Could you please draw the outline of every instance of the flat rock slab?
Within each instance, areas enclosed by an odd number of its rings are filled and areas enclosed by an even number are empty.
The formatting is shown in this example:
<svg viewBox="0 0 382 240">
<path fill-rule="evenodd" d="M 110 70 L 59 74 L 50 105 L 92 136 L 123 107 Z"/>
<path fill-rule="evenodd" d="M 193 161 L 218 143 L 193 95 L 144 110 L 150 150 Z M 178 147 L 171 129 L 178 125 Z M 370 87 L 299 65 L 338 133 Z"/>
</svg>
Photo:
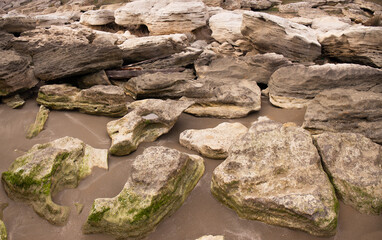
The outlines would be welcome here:
<svg viewBox="0 0 382 240">
<path fill-rule="evenodd" d="M 2 172 L 2 181 L 4 189 L 11 199 L 22 201 L 29 203 L 37 214 L 53 224 L 62 225 L 66 223 L 69 215 L 69 207 L 58 205 L 52 201 L 52 196 L 66 188 L 76 188 L 81 180 L 91 174 L 91 170 L 95 166 L 108 169 L 107 165 L 108 151 L 105 149 L 95 149 L 78 139 L 69 137 L 64 137 L 44 144 L 36 144 L 24 155 L 17 158 L 6 172 Z"/>
<path fill-rule="evenodd" d="M 254 122 L 246 134 L 232 145 L 227 159 L 214 170 L 211 185 L 212 194 L 223 203 L 236 211 L 240 217 L 261 221 L 270 224 L 302 230 L 317 236 L 333 236 L 336 231 L 338 211 L 338 203 L 333 187 L 321 166 L 319 155 L 309 132 L 291 123 L 283 125 L 263 117 Z"/>
<path fill-rule="evenodd" d="M 65 84 L 53 84 L 51 85 L 45 85 L 40 88 L 36 101 L 41 104 L 51 109 L 58 110 L 78 110 L 83 113 L 116 117 L 124 116 L 127 112 L 127 100 L 123 89 L 117 86 L 109 85 L 97 85 L 90 88 L 81 90 L 75 87 Z"/>
<path fill-rule="evenodd" d="M 114 22 L 114 11 L 105 9 L 101 9 L 99 10 L 90 10 L 82 14 L 80 19 L 80 23 L 85 25 L 96 26 L 109 24 Z"/>
<path fill-rule="evenodd" d="M 234 42 L 240 39 L 245 39 L 241 33 L 242 18 L 242 13 L 238 12 L 223 11 L 223 12 L 217 14 L 212 16 L 209 20 L 209 26 L 212 32 L 211 36 L 217 41 L 221 43 L 226 42 Z"/>
<path fill-rule="evenodd" d="M 122 191 L 115 198 L 100 198 L 95 200 L 89 215 L 87 221 L 83 227 L 84 233 L 106 233 L 111 234 L 119 238 L 142 238 L 150 232 L 154 230 L 156 226 L 161 220 L 175 212 L 183 203 L 204 173 L 204 165 L 203 160 L 200 156 L 186 154 L 173 149 L 162 147 L 149 147 L 133 161 L 131 173 Z"/>
<path fill-rule="evenodd" d="M 198 152 L 202 155 L 209 158 L 218 159 L 225 159 L 228 155 L 228 151 L 231 145 L 243 135 L 248 131 L 247 127 L 240 123 L 231 123 L 225 122 L 220 124 L 214 128 L 202 129 L 197 130 L 193 129 L 186 130 L 181 133 L 179 139 L 180 144 L 190 149 Z"/>
<path fill-rule="evenodd" d="M 160 136 L 168 132 L 172 128 L 183 111 L 193 103 L 192 101 L 183 101 L 151 99 L 144 100 L 136 101 L 129 105 L 130 112 L 120 119 L 107 123 L 107 132 L 112 139 L 112 143 L 110 149 L 110 153 L 114 155 L 126 155 L 136 150 L 139 144 L 143 142 L 153 142 Z"/>
<path fill-rule="evenodd" d="M 339 196 L 345 203 L 350 205 L 362 213 L 379 215 L 377 214 L 382 214 L 382 146 L 373 142 L 369 139 L 360 134 L 352 133 L 332 133 L 328 132 L 315 136 L 315 142 L 323 161 L 324 167 L 330 178 Z"/>
<path fill-rule="evenodd" d="M 333 132 L 352 132 L 362 134 L 376 142 L 382 144 L 382 93 L 366 92 L 349 89 L 334 89 L 324 91 L 317 95 L 309 104 L 305 113 L 303 127 L 315 135 L 326 131 Z"/>
</svg>

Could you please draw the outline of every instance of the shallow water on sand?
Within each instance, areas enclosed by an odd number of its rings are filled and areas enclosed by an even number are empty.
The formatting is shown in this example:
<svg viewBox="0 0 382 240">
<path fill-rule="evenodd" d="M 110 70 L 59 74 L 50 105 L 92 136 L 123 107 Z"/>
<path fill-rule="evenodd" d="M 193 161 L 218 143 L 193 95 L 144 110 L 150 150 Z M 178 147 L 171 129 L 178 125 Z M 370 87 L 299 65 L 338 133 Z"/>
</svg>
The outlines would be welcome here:
<svg viewBox="0 0 382 240">
<path fill-rule="evenodd" d="M 272 119 L 281 122 L 287 122 L 292 121 L 301 126 L 303 120 L 304 110 L 288 110 L 272 107 L 267 100 L 263 99 L 261 112 L 250 114 L 247 118 L 230 120 L 207 118 L 197 118 L 187 114 L 183 114 L 170 132 L 162 136 L 155 142 L 141 144 L 136 152 L 124 157 L 109 157 L 109 170 L 95 169 L 92 175 L 82 181 L 76 189 L 70 189 L 60 192 L 53 200 L 59 204 L 70 206 L 71 212 L 68 223 L 64 227 L 53 226 L 38 216 L 32 209 L 24 203 L 9 200 L 1 185 L 0 194 L 0 201 L 10 203 L 4 211 L 3 219 L 7 228 L 10 240 L 39 240 L 43 239 L 66 240 L 99 240 L 113 239 L 113 237 L 101 234 L 83 235 L 81 231 L 81 225 L 85 222 L 94 199 L 102 197 L 113 197 L 119 193 L 128 179 L 132 160 L 141 153 L 146 147 L 155 145 L 175 148 L 188 153 L 197 154 L 181 146 L 178 142 L 179 133 L 187 129 L 199 129 L 213 127 L 224 121 L 231 122 L 240 122 L 249 127 L 251 122 L 255 121 L 259 116 L 267 116 Z M 382 240 L 382 216 L 370 216 L 358 213 L 350 207 L 341 203 L 338 230 L 336 236 L 331 238 L 316 238 L 305 233 L 284 228 L 272 226 L 256 221 L 240 219 L 234 211 L 224 206 L 212 197 L 209 189 L 212 172 L 222 161 L 205 158 L 206 172 L 186 201 L 174 214 L 161 222 L 155 231 L 148 236 L 146 240 L 192 240 L 206 234 L 224 235 L 227 240 L 271 240 L 276 239 L 295 240 L 322 239 L 349 240 Z M 111 141 L 106 132 L 106 125 L 112 118 L 82 114 L 77 112 L 51 111 L 50 115 L 44 130 L 36 138 L 29 140 L 25 138 L 26 128 L 33 122 L 39 106 L 33 100 L 29 100 L 22 109 L 15 110 L 8 108 L 5 104 L 0 104 L 0 172 L 6 171 L 12 162 L 28 150 L 35 144 L 51 141 L 64 136 L 77 137 L 95 148 L 109 148 Z M 82 213 L 78 214 L 76 210 L 75 203 L 85 204 Z"/>
</svg>

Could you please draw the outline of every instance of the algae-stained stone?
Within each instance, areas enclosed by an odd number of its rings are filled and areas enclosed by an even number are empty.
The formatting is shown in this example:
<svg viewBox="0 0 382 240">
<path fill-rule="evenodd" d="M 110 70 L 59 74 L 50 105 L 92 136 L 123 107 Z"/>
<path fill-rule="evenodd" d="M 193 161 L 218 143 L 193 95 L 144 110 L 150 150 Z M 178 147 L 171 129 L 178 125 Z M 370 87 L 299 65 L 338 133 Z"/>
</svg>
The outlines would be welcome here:
<svg viewBox="0 0 382 240">
<path fill-rule="evenodd" d="M 0 222 L 0 240 L 5 240 L 9 239 L 7 237 L 7 230 L 5 225 L 3 221 L 1 219 Z"/>
<path fill-rule="evenodd" d="M 43 129 L 46 121 L 47 121 L 49 114 L 49 109 L 48 109 L 42 105 L 41 105 L 38 112 L 34 123 L 30 125 L 29 129 L 28 129 L 26 137 L 30 139 L 31 138 L 36 137 Z"/>
<path fill-rule="evenodd" d="M 204 173 L 204 165 L 203 160 L 200 156 L 186 154 L 173 149 L 162 147 L 149 147 L 139 156 L 133 161 L 131 174 L 122 191 L 115 198 L 101 198 L 95 200 L 87 220 L 83 228 L 84 233 L 106 233 L 111 234 L 119 238 L 139 238 L 144 236 L 155 229 L 155 227 L 162 219 L 176 211 L 183 203 L 191 191 Z"/>
<path fill-rule="evenodd" d="M 233 142 L 238 139 L 248 131 L 247 127 L 240 123 L 231 123 L 225 122 L 220 124 L 214 128 L 202 129 L 199 130 L 193 129 L 186 130 L 180 134 L 179 140 L 180 144 L 192 150 L 196 150 L 201 154 L 206 157 L 216 159 L 225 159 L 228 155 L 228 151 Z"/>
<path fill-rule="evenodd" d="M 135 101 L 128 106 L 131 111 L 120 119 L 107 123 L 107 132 L 112 139 L 112 143 L 110 149 L 110 153 L 114 155 L 126 155 L 137 149 L 138 145 L 142 142 L 151 142 L 156 140 L 160 136 L 168 132 L 173 126 L 183 111 L 193 103 L 192 101 L 160 100 L 158 99 L 144 99 L 146 100 Z"/>
<path fill-rule="evenodd" d="M 346 203 L 363 213 L 370 214 L 382 214 L 382 147 L 360 134 L 352 133 L 332 133 L 328 132 L 316 136 L 315 141 L 323 162 L 325 170 L 331 178 L 333 184 L 340 198 Z"/>
<path fill-rule="evenodd" d="M 5 191 L 11 199 L 23 201 L 28 203 L 32 206 L 36 213 L 51 223 L 60 225 L 65 224 L 69 214 L 69 208 L 65 206 L 60 206 L 52 201 L 52 196 L 58 192 L 65 188 L 73 188 L 77 187 L 80 181 L 91 173 L 92 168 L 96 166 L 107 169 L 107 163 L 108 153 L 106 149 L 95 149 L 78 139 L 70 137 L 64 137 L 45 144 L 36 144 L 24 155 L 17 158 L 6 172 L 2 172 L 2 181 Z"/>
<path fill-rule="evenodd" d="M 277 225 L 301 230 L 317 236 L 330 236 L 335 234 L 336 230 L 338 211 L 338 203 L 334 189 L 322 168 L 319 155 L 309 132 L 291 123 L 282 124 L 263 117 L 254 122 L 246 134 L 232 145 L 227 159 L 214 170 L 212 179 L 211 190 L 216 198 L 237 212 L 240 217 L 262 221 L 269 224 Z"/>
</svg>

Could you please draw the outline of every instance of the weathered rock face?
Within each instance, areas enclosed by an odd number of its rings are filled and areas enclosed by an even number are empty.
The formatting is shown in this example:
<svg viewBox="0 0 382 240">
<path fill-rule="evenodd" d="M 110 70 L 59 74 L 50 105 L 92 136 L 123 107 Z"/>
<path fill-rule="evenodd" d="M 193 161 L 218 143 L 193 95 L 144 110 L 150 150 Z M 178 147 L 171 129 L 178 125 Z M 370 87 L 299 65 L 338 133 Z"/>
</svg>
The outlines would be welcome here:
<svg viewBox="0 0 382 240">
<path fill-rule="evenodd" d="M 36 28 L 36 20 L 32 17 L 24 15 L 19 15 L 15 14 L 17 15 L 4 15 L 0 16 L 0 29 L 7 32 L 12 33 L 20 33 L 26 31 L 31 30 Z"/>
<path fill-rule="evenodd" d="M 234 42 L 245 37 L 241 33 L 242 18 L 242 13 L 238 12 L 231 12 L 227 11 L 225 12 L 219 13 L 213 16 L 209 20 L 209 25 L 212 32 L 212 37 L 219 42 L 222 43 L 226 41 L 230 42 L 230 41 Z"/>
<path fill-rule="evenodd" d="M 36 85 L 38 81 L 34 75 L 34 72 L 30 65 L 31 63 L 30 57 L 23 56 L 12 50 L 0 50 L 0 56 L 1 54 L 0 63 L 0 96 L 6 96 L 12 93 L 17 91 L 30 89 Z"/>
<path fill-rule="evenodd" d="M 323 52 L 324 55 L 335 58 L 341 61 L 346 62 L 358 63 L 381 68 L 382 66 L 382 50 L 380 46 L 382 45 L 382 28 L 378 27 L 363 27 L 357 26 L 355 27 L 349 28 L 343 31 L 332 31 L 319 36 L 319 40 L 322 46 Z"/>
<path fill-rule="evenodd" d="M 142 142 L 151 142 L 156 140 L 160 136 L 168 132 L 172 128 L 182 112 L 193 103 L 190 101 L 183 101 L 151 99 L 145 99 L 147 100 L 136 101 L 130 104 L 129 107 L 132 111 L 127 114 L 122 118 L 108 123 L 107 126 L 107 132 L 112 139 L 112 143 L 110 149 L 110 153 L 114 155 L 126 155 L 137 149 L 138 145 Z"/>
<path fill-rule="evenodd" d="M 243 135 L 248 131 L 247 127 L 240 123 L 231 123 L 225 122 L 220 124 L 214 128 L 202 129 L 198 130 L 194 129 L 187 130 L 181 133 L 179 139 L 180 144 L 192 150 L 198 151 L 202 155 L 209 158 L 218 159 L 225 159 L 228 155 L 228 151 L 231 145 Z"/>
<path fill-rule="evenodd" d="M 105 25 L 114 22 L 114 11 L 109 10 L 105 9 L 101 9 L 99 10 L 91 10 L 86 12 L 81 15 L 80 23 L 86 25 L 96 26 L 101 25 Z"/>
<path fill-rule="evenodd" d="M 241 0 L 241 7 L 244 8 L 249 8 L 252 10 L 265 10 L 270 8 L 276 5 L 281 3 L 281 0 Z"/>
<path fill-rule="evenodd" d="M 89 88 L 96 85 L 111 85 L 111 83 L 108 78 L 105 71 L 103 70 L 101 70 L 101 71 L 83 76 L 78 78 L 77 83 L 80 88 Z"/>
<path fill-rule="evenodd" d="M 14 37 L 14 35 L 3 31 L 0 31 L 0 50 L 6 50 L 10 48 L 11 46 L 11 41 Z"/>
<path fill-rule="evenodd" d="M 211 191 L 216 198 L 236 211 L 238 215 L 244 218 L 262 221 L 266 223 L 302 230 L 317 236 L 330 236 L 335 234 L 336 230 L 338 210 L 338 203 L 332 186 L 320 163 L 320 158 L 309 133 L 303 129 L 292 124 L 281 124 L 263 117 L 253 124 L 245 135 L 234 143 L 231 147 L 228 158 L 214 170 L 212 180 Z"/>
<path fill-rule="evenodd" d="M 258 12 L 245 12 L 243 15 L 243 21 L 241 29 L 242 35 L 252 42 L 256 49 L 264 53 L 269 52 L 273 52 L 284 55 L 284 56 L 296 61 L 307 62 L 312 61 L 321 55 L 321 46 L 316 37 L 315 31 L 307 27 L 276 16 Z"/>
<path fill-rule="evenodd" d="M 215 236 L 211 235 L 205 235 L 207 236 L 203 236 L 195 240 L 224 240 L 224 236 L 219 235 Z"/>
<path fill-rule="evenodd" d="M 333 30 L 344 30 L 352 26 L 349 24 L 351 23 L 350 19 L 341 19 L 337 17 L 329 16 L 324 16 L 326 17 L 317 18 L 313 19 L 312 22 L 311 27 L 314 29 L 316 29 L 322 32 L 327 32 Z"/>
<path fill-rule="evenodd" d="M 314 134 L 318 134 L 325 131 L 334 132 L 352 132 L 362 134 L 376 142 L 382 144 L 382 94 L 380 93 L 358 91 L 351 89 L 334 89 L 321 92 L 310 102 L 305 113 L 303 127 Z"/>
<path fill-rule="evenodd" d="M 23 201 L 31 204 L 36 213 L 47 220 L 51 223 L 61 225 L 65 223 L 69 214 L 69 207 L 58 205 L 52 201 L 52 196 L 65 188 L 75 188 L 81 180 L 90 174 L 93 167 L 96 166 L 107 169 L 107 150 L 99 149 L 95 149 L 78 139 L 69 137 L 64 137 L 48 143 L 35 145 L 24 155 L 16 159 L 10 167 L 8 171 L 2 173 L 2 181 L 5 191 L 11 199 Z"/>
<path fill-rule="evenodd" d="M 78 110 L 85 113 L 115 117 L 119 117 L 124 115 L 128 112 L 126 106 L 127 100 L 123 90 L 119 87 L 115 86 L 96 85 L 88 89 L 81 90 L 66 84 L 53 84 L 51 85 L 45 85 L 40 88 L 38 95 L 37 102 L 51 109 L 58 110 Z"/>
<path fill-rule="evenodd" d="M 36 137 L 43 129 L 46 121 L 47 121 L 49 114 L 50 111 L 42 105 L 41 105 L 38 112 L 34 123 L 29 126 L 26 137 L 30 139 L 31 138 Z"/>
<path fill-rule="evenodd" d="M 173 149 L 162 147 L 149 147 L 139 156 L 133 162 L 131 174 L 122 191 L 115 198 L 104 198 L 96 199 L 86 223 L 83 227 L 84 233 L 106 233 L 111 234 L 119 238 L 125 238 L 129 237 L 136 238 L 142 237 L 154 230 L 157 224 L 164 218 L 175 212 L 183 203 L 204 173 L 204 165 L 203 160 L 200 156 L 186 154 Z"/>
<path fill-rule="evenodd" d="M 382 147 L 360 134 L 350 133 L 331 133 L 327 132 L 319 135 L 315 137 L 315 141 L 323 162 L 326 171 L 330 177 L 335 188 L 340 198 L 346 203 L 363 213 L 370 214 L 382 214 L 382 154 Z"/>
<path fill-rule="evenodd" d="M 382 72 L 380 69 L 354 64 L 326 64 L 322 65 L 315 65 L 307 67 L 303 65 L 295 65 L 281 68 L 274 72 L 269 83 L 269 88 L 270 100 L 272 104 L 284 108 L 300 108 L 304 107 L 320 92 L 327 89 L 340 88 L 349 88 L 364 91 L 368 91 L 382 85 Z"/>
</svg>

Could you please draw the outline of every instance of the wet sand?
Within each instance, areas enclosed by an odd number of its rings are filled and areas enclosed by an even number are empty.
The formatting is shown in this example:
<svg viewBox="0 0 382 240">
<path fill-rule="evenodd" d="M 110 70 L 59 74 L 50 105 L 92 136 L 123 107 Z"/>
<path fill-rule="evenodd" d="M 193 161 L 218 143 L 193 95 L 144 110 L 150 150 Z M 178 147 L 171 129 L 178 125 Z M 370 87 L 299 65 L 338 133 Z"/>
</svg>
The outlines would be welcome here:
<svg viewBox="0 0 382 240">
<path fill-rule="evenodd" d="M 160 137 L 156 142 L 141 144 L 136 152 L 124 157 L 109 157 L 109 170 L 95 169 L 91 176 L 83 180 L 77 188 L 64 190 L 52 199 L 59 204 L 70 206 L 71 212 L 68 223 L 62 227 L 52 225 L 38 216 L 32 209 L 24 203 L 9 200 L 1 185 L 0 194 L 0 201 L 10 203 L 4 211 L 4 220 L 10 240 L 39 240 L 43 239 L 66 240 L 105 240 L 114 238 L 104 234 L 82 235 L 81 226 L 85 222 L 94 199 L 102 197 L 113 197 L 120 192 L 130 173 L 131 162 L 137 156 L 143 152 L 144 148 L 154 145 L 172 147 L 188 153 L 197 154 L 181 146 L 178 142 L 179 133 L 187 129 L 199 129 L 213 127 L 224 121 L 233 122 L 238 121 L 249 127 L 251 122 L 255 121 L 259 116 L 267 116 L 282 123 L 292 121 L 301 126 L 303 119 L 304 110 L 288 110 L 272 107 L 267 100 L 263 99 L 261 112 L 254 113 L 245 118 L 229 120 L 206 118 L 197 118 L 187 114 L 183 114 L 172 130 L 167 134 Z M 212 197 L 209 189 L 212 172 L 222 161 L 205 158 L 206 172 L 186 201 L 174 214 L 160 223 L 155 231 L 148 236 L 145 240 L 193 240 L 203 235 L 224 235 L 227 240 L 271 240 L 275 239 L 296 240 L 330 239 L 341 240 L 382 240 L 382 216 L 370 216 L 359 213 L 350 207 L 341 203 L 338 227 L 336 236 L 329 238 L 316 238 L 303 232 L 269 225 L 256 221 L 240 219 L 234 211 L 224 206 Z M 34 100 L 29 100 L 22 109 L 15 110 L 8 108 L 5 104 L 0 104 L 0 171 L 4 172 L 16 158 L 24 153 L 35 144 L 47 142 L 61 137 L 68 136 L 76 137 L 97 148 L 109 148 L 111 141 L 106 132 L 106 125 L 112 118 L 82 114 L 77 112 L 51 111 L 50 115 L 45 128 L 36 138 L 29 140 L 25 138 L 26 128 L 33 122 L 39 107 Z M 85 204 L 81 214 L 76 213 L 75 203 Z"/>
</svg>

